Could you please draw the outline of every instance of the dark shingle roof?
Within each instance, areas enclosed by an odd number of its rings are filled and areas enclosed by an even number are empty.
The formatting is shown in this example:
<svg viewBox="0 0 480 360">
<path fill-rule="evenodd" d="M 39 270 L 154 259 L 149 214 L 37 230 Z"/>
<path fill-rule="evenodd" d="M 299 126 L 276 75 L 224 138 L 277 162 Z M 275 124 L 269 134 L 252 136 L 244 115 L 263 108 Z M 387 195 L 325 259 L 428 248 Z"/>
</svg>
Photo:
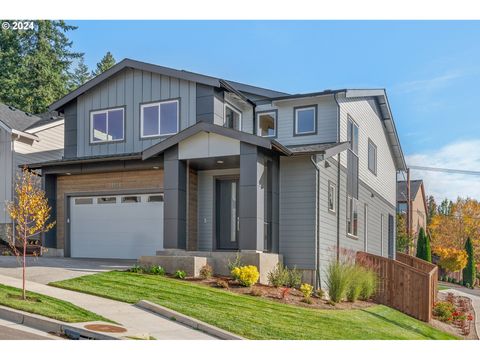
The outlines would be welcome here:
<svg viewBox="0 0 480 360">
<path fill-rule="evenodd" d="M 27 130 L 50 124 L 51 123 L 64 119 L 62 115 L 61 117 L 57 111 L 49 111 L 44 113 L 39 114 L 35 115 L 41 119 L 30 126 L 25 130 Z"/>
<path fill-rule="evenodd" d="M 397 181 L 397 202 L 406 202 L 407 200 L 407 182 L 405 181 Z M 410 183 L 411 200 L 415 199 L 416 196 L 423 182 L 423 180 L 411 180 Z"/>
<path fill-rule="evenodd" d="M 12 129 L 20 131 L 24 131 L 40 120 L 40 117 L 27 113 L 23 111 L 7 105 L 0 102 L 0 120 L 5 124 Z"/>
</svg>

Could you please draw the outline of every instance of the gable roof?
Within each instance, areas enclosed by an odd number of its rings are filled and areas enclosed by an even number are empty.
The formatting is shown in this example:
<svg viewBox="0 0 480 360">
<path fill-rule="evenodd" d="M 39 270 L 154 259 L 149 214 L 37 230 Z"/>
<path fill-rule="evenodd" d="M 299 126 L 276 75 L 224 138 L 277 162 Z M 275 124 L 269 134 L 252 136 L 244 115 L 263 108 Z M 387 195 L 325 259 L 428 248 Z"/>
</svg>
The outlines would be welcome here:
<svg viewBox="0 0 480 360">
<path fill-rule="evenodd" d="M 0 120 L 11 129 L 23 132 L 41 119 L 37 116 L 30 114 L 15 108 L 15 107 L 0 103 Z"/>
<path fill-rule="evenodd" d="M 397 181 L 397 202 L 406 202 L 407 200 L 407 181 Z M 411 200 L 414 200 L 423 183 L 423 180 L 411 180 L 410 183 L 410 190 Z"/>
<path fill-rule="evenodd" d="M 66 104 L 90 89 L 126 68 L 132 68 L 186 80 L 216 87 L 222 87 L 226 84 L 221 82 L 223 81 L 232 86 L 238 91 L 250 93 L 270 98 L 278 96 L 287 95 L 286 93 L 236 82 L 224 80 L 219 78 L 181 70 L 166 67 L 143 62 L 126 58 L 101 74 L 95 77 L 62 98 L 50 105 L 49 110 L 59 110 Z"/>
</svg>

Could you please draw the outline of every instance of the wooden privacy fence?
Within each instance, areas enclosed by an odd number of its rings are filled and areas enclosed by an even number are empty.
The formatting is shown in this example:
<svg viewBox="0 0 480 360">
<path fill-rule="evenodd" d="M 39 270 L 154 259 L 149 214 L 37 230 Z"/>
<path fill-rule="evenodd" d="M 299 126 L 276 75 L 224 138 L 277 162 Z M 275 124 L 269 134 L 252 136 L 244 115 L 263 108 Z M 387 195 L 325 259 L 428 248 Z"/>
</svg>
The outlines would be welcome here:
<svg viewBox="0 0 480 360">
<path fill-rule="evenodd" d="M 377 273 L 378 277 L 378 285 L 375 300 L 379 303 L 389 306 L 418 319 L 427 322 L 431 322 L 433 305 L 436 300 L 438 276 L 438 269 L 435 265 L 408 255 L 400 253 L 396 253 L 396 260 L 389 259 L 384 257 L 362 252 L 357 252 L 357 261 L 365 262 L 373 267 Z"/>
</svg>

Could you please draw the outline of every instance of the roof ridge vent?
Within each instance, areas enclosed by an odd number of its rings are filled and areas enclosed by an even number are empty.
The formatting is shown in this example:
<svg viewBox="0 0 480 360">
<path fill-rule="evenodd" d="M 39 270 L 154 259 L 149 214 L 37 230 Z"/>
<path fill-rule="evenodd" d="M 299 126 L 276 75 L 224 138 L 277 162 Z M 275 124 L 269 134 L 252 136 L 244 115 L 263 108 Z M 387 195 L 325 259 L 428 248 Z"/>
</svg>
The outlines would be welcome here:
<svg viewBox="0 0 480 360">
<path fill-rule="evenodd" d="M 18 110 L 14 107 L 10 105 L 8 107 L 11 111 L 15 111 Z"/>
</svg>

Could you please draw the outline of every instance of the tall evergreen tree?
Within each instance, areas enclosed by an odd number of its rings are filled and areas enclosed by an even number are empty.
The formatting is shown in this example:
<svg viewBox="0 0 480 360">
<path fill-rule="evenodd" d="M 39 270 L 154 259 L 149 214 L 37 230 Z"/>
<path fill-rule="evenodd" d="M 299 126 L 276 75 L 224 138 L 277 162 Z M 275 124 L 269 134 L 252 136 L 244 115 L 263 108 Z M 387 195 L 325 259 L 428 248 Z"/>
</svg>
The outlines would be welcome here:
<svg viewBox="0 0 480 360">
<path fill-rule="evenodd" d="M 116 61 L 111 52 L 107 52 L 105 56 L 101 59 L 101 61 L 97 63 L 96 69 L 92 72 L 92 76 L 97 76 L 104 72 L 116 64 Z"/>
<path fill-rule="evenodd" d="M 70 89 L 73 90 L 87 82 L 92 77 L 87 65 L 85 64 L 83 56 L 82 56 L 79 61 L 72 74 Z"/>
<path fill-rule="evenodd" d="M 425 256 L 424 260 L 425 260 L 431 263 L 432 261 L 432 256 L 431 245 L 430 236 L 425 234 L 425 241 L 424 239 L 425 245 Z"/>
<path fill-rule="evenodd" d="M 475 284 L 476 274 L 476 266 L 475 261 L 473 244 L 470 238 L 469 236 L 465 244 L 465 249 L 467 253 L 468 258 L 467 265 L 463 270 L 463 279 L 464 283 L 468 283 L 471 287 Z"/>
<path fill-rule="evenodd" d="M 425 235 L 423 227 L 422 229 L 421 227 L 418 236 L 417 242 L 416 257 L 422 259 L 424 259 L 426 255 L 426 250 Z"/>
<path fill-rule="evenodd" d="M 0 101 L 4 102 L 29 112 L 36 113 L 45 111 L 49 104 L 65 95 L 68 91 L 71 77 L 69 70 L 73 60 L 82 55 L 72 51 L 72 43 L 65 34 L 77 28 L 68 25 L 63 21 L 40 20 L 35 22 L 34 29 L 30 29 L 19 31 L 6 30 L 0 31 Z"/>
</svg>

